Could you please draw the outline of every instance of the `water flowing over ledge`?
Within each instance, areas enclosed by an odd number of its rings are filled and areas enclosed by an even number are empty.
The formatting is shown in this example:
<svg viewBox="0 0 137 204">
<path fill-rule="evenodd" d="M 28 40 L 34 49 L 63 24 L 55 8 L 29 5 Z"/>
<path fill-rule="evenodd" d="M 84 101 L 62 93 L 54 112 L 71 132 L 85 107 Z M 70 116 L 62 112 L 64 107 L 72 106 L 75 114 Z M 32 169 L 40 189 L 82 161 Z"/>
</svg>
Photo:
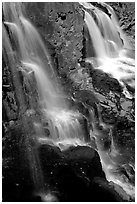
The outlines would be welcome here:
<svg viewBox="0 0 137 204">
<path fill-rule="evenodd" d="M 134 186 L 125 175 L 121 173 L 121 166 L 125 164 L 122 160 L 122 155 L 114 142 L 111 132 L 112 127 L 102 122 L 102 118 L 98 106 L 94 105 L 95 109 L 94 111 L 90 110 L 88 125 L 91 126 L 88 131 L 89 133 L 89 137 L 86 133 L 83 126 L 85 118 L 88 120 L 79 110 L 75 110 L 70 108 L 68 100 L 66 100 L 66 94 L 62 90 L 52 64 L 52 61 L 47 48 L 37 29 L 26 16 L 24 3 L 4 3 L 3 6 L 4 17 L 3 32 L 3 49 L 5 59 L 11 68 L 13 76 L 14 74 L 14 66 L 20 64 L 20 68 L 23 73 L 27 75 L 34 73 L 36 81 L 36 86 L 38 90 L 38 104 L 40 108 L 41 116 L 41 123 L 32 120 L 32 124 L 35 134 L 31 138 L 29 134 L 25 136 L 25 146 L 29 160 L 30 168 L 37 193 L 44 197 L 43 200 L 54 200 L 54 196 L 44 193 L 47 191 L 45 184 L 44 178 L 39 156 L 38 147 L 45 144 L 55 147 L 59 147 L 60 151 L 66 151 L 71 147 L 84 146 L 93 148 L 98 152 L 104 173 L 108 181 L 111 181 L 122 187 L 125 192 L 134 199 Z M 95 51 L 95 55 L 84 59 L 86 62 L 90 63 L 93 69 L 97 69 L 102 71 L 118 81 L 122 88 L 122 92 L 127 99 L 134 99 L 134 94 L 129 91 L 126 84 L 134 89 L 134 84 L 135 62 L 134 58 L 128 55 L 132 52 L 132 48 L 125 35 L 118 24 L 115 14 L 112 8 L 103 2 L 103 6 L 106 7 L 111 15 L 111 18 L 103 11 L 89 3 L 80 3 L 84 13 L 84 21 L 86 26 L 87 26 L 91 42 L 91 49 Z M 108 136 L 111 144 L 109 150 L 104 150 L 103 143 L 105 136 L 103 132 L 108 132 Z M 49 132 L 49 135 L 45 134 L 44 120 L 47 124 L 46 128 Z M 21 105 L 24 99 L 19 99 Z M 129 164 L 132 169 L 134 169 L 132 164 Z M 25 121 L 23 126 L 27 125 Z M 99 115 L 97 119 L 96 113 Z"/>
</svg>

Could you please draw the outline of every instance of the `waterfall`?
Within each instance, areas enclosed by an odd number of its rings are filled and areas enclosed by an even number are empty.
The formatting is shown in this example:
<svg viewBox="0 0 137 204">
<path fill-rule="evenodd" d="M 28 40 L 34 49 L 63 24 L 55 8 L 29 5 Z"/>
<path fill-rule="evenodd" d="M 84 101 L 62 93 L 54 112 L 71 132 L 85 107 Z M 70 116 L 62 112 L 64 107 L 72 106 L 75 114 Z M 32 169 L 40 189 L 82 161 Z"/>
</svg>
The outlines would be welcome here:
<svg viewBox="0 0 137 204">
<path fill-rule="evenodd" d="M 93 18 L 89 13 L 85 11 L 85 21 L 88 27 L 91 38 L 92 39 L 94 48 L 96 52 L 96 54 L 98 58 L 102 58 L 103 56 L 103 59 L 106 55 L 105 45 L 98 27 L 95 22 Z"/>
<path fill-rule="evenodd" d="M 122 39 L 124 44 L 123 45 L 123 46 L 125 49 L 132 50 L 132 47 L 124 32 L 122 30 L 120 26 L 119 25 L 116 14 L 115 13 L 111 6 L 110 6 L 107 4 L 102 2 L 101 4 L 106 7 L 111 15 L 111 20 L 113 25 L 115 25 L 115 27 L 119 33 L 119 37 Z"/>
<path fill-rule="evenodd" d="M 123 93 L 125 97 L 131 99 L 135 97 L 131 94 L 130 94 L 126 87 L 127 79 L 129 85 L 134 88 L 135 84 L 134 81 L 135 65 L 135 61 L 133 56 L 128 53 L 132 53 L 132 48 L 128 40 L 119 25 L 114 10 L 107 4 L 101 3 L 104 7 L 108 9 L 108 12 L 112 15 L 110 17 L 100 9 L 96 7 L 89 3 L 79 3 L 83 6 L 85 15 L 85 22 L 89 31 L 90 36 L 93 44 L 93 49 L 95 50 L 96 56 L 95 58 L 91 57 L 92 58 L 86 58 L 85 61 L 90 62 L 95 69 L 99 69 L 108 74 L 119 81 L 119 82 L 123 88 Z M 122 187 L 128 194 L 134 197 L 134 186 L 125 181 L 127 180 L 121 177 L 119 173 L 115 173 L 118 166 L 118 161 L 114 161 L 110 156 L 109 152 L 102 150 L 102 145 L 100 141 L 100 136 L 103 140 L 103 138 L 96 128 L 93 129 L 95 130 L 94 135 L 95 137 L 99 155 L 100 155 L 102 166 L 105 173 L 108 181 L 112 181 L 116 183 Z M 120 154 L 117 149 L 116 150 L 112 137 L 111 146 L 111 150 L 114 154 L 119 155 L 116 158 L 120 157 Z"/>
<path fill-rule="evenodd" d="M 28 158 L 30 162 L 30 168 L 32 172 L 32 176 L 37 193 L 42 193 L 44 196 L 45 186 L 44 181 L 39 159 L 37 148 L 39 144 L 48 144 L 56 146 L 59 146 L 62 151 L 70 146 L 86 145 L 83 132 L 79 120 L 81 117 L 80 113 L 69 110 L 68 106 L 65 100 L 65 94 L 61 92 L 54 73 L 51 60 L 43 41 L 35 27 L 31 23 L 28 19 L 24 17 L 20 4 L 12 3 L 4 3 L 4 14 L 5 20 L 4 24 L 8 27 L 10 33 L 10 37 L 15 41 L 14 51 L 9 39 L 4 27 L 4 31 L 3 35 L 4 39 L 3 46 L 5 48 L 5 52 L 8 57 L 11 66 L 11 60 L 13 61 L 12 57 L 13 53 L 17 56 L 16 57 L 21 65 L 23 71 L 29 70 L 34 72 L 37 84 L 39 96 L 39 106 L 41 107 L 41 111 L 46 120 L 48 120 L 48 126 L 50 133 L 50 137 L 45 136 L 47 135 L 42 135 L 43 131 L 42 132 L 41 126 L 34 121 L 33 124 L 35 130 L 36 136 L 32 136 L 35 143 L 34 148 L 31 144 L 31 135 L 26 135 L 25 142 L 28 154 Z M 14 66 L 17 62 L 14 59 Z M 14 68 L 13 63 L 12 64 L 12 68 Z"/>
<path fill-rule="evenodd" d="M 53 140 L 53 143 L 57 142 L 58 143 L 62 142 L 69 143 L 74 143 L 78 141 L 84 142 L 84 138 L 82 132 L 78 119 L 81 115 L 78 113 L 71 112 L 68 108 L 66 101 L 64 99 L 64 93 L 61 93 L 59 86 L 57 83 L 55 75 L 49 55 L 43 41 L 40 36 L 36 29 L 23 15 L 21 11 L 21 7 L 17 7 L 15 2 L 16 5 L 12 4 L 5 5 L 5 11 L 10 10 L 13 15 L 12 22 L 6 20 L 5 23 L 9 28 L 14 38 L 18 40 L 18 51 L 17 55 L 19 55 L 22 66 L 24 70 L 28 68 L 33 71 L 34 71 L 37 82 L 38 89 L 39 93 L 40 105 L 42 109 L 44 115 L 49 118 L 49 123 L 51 136 L 50 140 Z M 43 142 L 47 142 L 47 138 L 39 138 L 39 141 Z M 5 15 L 5 19 L 8 19 L 6 11 Z"/>
<path fill-rule="evenodd" d="M 108 15 L 98 8 L 94 7 L 92 4 L 88 3 L 82 3 L 80 4 L 84 7 L 85 17 L 85 22 L 88 28 L 90 36 L 93 41 L 93 43 L 94 49 L 96 53 L 96 57 L 86 58 L 85 60 L 93 65 L 94 68 L 99 69 L 117 79 L 123 88 L 123 93 L 126 97 L 130 99 L 134 97 L 127 91 L 126 84 L 128 80 L 128 84 L 134 88 L 134 86 L 135 61 L 133 56 L 131 58 L 129 53 L 132 53 L 131 46 L 127 38 L 126 37 L 118 24 L 115 14 L 113 10 L 109 5 L 105 4 L 102 4 L 108 9 L 111 14 L 111 19 Z M 93 13 L 96 17 L 96 21 L 94 20 L 93 15 Z M 87 12 L 87 8 L 89 11 L 91 12 Z"/>
<path fill-rule="evenodd" d="M 4 28 L 4 40 L 3 42 L 6 54 L 11 67 L 16 63 L 12 53 L 14 53 L 17 57 L 21 65 L 23 71 L 30 70 L 34 72 L 37 84 L 39 99 L 39 105 L 44 118 L 48 121 L 48 125 L 50 136 L 42 135 L 42 128 L 34 122 L 33 124 L 36 131 L 36 143 L 40 144 L 49 144 L 54 146 L 58 146 L 61 150 L 64 150 L 71 146 L 79 146 L 77 145 L 85 146 L 90 145 L 85 138 L 84 132 L 79 121 L 84 117 L 77 111 L 70 110 L 68 105 L 65 99 L 65 95 L 62 91 L 56 77 L 50 56 L 44 43 L 40 35 L 35 27 L 27 18 L 21 3 L 4 3 L 4 17 L 5 21 L 4 23 L 9 29 L 11 39 L 14 41 L 14 46 L 11 45 L 9 37 Z M 109 16 L 99 9 L 88 3 L 81 3 L 82 6 L 85 13 L 85 20 L 96 55 L 95 57 L 87 58 L 84 60 L 91 63 L 95 69 L 100 69 L 106 73 L 110 74 L 112 77 L 117 79 L 123 88 L 123 92 L 127 98 L 131 98 L 133 97 L 128 91 L 124 82 L 129 76 L 130 71 L 130 78 L 132 78 L 134 74 L 134 70 L 135 62 L 133 58 L 127 56 L 127 52 L 131 50 L 131 46 L 120 28 L 115 17 L 113 10 L 108 5 L 104 4 L 112 14 L 112 20 Z M 119 165 L 113 161 L 108 152 L 102 150 L 100 139 L 103 138 L 102 133 L 98 131 L 95 125 L 93 133 L 96 143 L 104 171 L 108 180 L 119 184 L 128 194 L 132 195 L 133 190 L 133 186 L 128 185 L 125 181 L 121 182 L 121 178 L 113 174 L 113 170 Z M 27 135 L 26 146 L 29 146 L 29 160 L 31 160 L 33 165 L 32 172 L 35 185 L 43 189 L 44 183 L 37 150 L 36 151 L 37 144 L 35 148 L 32 148 Z M 117 152 L 113 144 L 111 148 Z M 96 20 L 92 15 L 96 16 Z M 90 122 L 94 124 L 94 120 Z"/>
<path fill-rule="evenodd" d="M 102 11 L 96 8 L 92 5 L 89 5 L 88 7 L 95 15 L 98 21 L 99 26 L 98 26 L 93 17 L 93 16 L 86 11 L 85 12 L 85 23 L 86 23 L 89 30 L 90 35 L 93 42 L 94 50 L 95 48 L 96 55 L 98 58 L 113 57 L 118 56 L 118 52 L 121 48 L 122 46 L 122 42 L 119 37 L 116 27 L 116 26 L 110 19 L 107 14 L 106 14 Z M 87 8 L 87 4 L 83 4 L 86 8 Z"/>
</svg>

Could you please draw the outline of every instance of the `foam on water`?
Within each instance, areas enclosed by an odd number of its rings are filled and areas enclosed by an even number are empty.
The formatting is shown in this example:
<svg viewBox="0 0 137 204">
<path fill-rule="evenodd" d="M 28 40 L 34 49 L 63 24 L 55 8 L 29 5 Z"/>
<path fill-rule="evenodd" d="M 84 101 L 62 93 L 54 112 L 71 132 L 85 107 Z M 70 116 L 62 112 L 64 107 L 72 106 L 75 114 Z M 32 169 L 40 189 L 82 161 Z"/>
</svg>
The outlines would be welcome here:
<svg viewBox="0 0 137 204">
<path fill-rule="evenodd" d="M 108 11 L 111 15 L 111 17 L 110 17 L 100 9 L 96 7 L 89 3 L 80 3 L 83 7 L 85 10 L 85 22 L 88 28 L 89 32 L 93 45 L 93 47 L 96 53 L 96 57 L 87 58 L 84 60 L 91 63 L 95 69 L 99 69 L 106 73 L 110 74 L 113 78 L 117 79 L 123 88 L 123 92 L 127 98 L 131 99 L 135 96 L 132 96 L 129 92 L 126 87 L 126 83 L 127 84 L 133 88 L 134 88 L 135 84 L 135 61 L 134 57 L 130 57 L 128 56 L 132 56 L 133 51 L 132 47 L 129 42 L 128 38 L 126 36 L 123 32 L 119 25 L 115 14 L 112 8 L 107 4 L 103 3 L 102 5 L 106 8 L 108 9 Z M 96 21 L 94 20 L 93 15 L 93 13 L 96 17 Z M 87 8 L 91 12 L 87 13 Z"/>
</svg>

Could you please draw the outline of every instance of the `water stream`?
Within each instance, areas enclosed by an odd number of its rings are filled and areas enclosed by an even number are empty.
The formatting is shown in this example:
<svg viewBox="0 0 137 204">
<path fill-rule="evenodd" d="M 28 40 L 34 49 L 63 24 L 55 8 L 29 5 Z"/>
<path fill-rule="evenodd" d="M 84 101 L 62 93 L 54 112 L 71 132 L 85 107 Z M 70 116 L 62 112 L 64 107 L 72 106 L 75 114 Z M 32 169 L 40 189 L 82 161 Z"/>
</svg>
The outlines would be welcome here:
<svg viewBox="0 0 137 204">
<path fill-rule="evenodd" d="M 22 5 L 21 3 L 4 3 L 3 9 L 5 22 L 3 23 L 8 27 L 11 36 L 16 46 L 16 50 L 14 51 L 7 35 L 3 34 L 5 39 L 4 43 L 5 49 L 7 53 L 15 52 L 24 70 L 29 69 L 35 73 L 39 96 L 39 104 L 43 114 L 49 125 L 50 137 L 41 135 L 41 130 L 37 132 L 37 142 L 42 145 L 43 143 L 58 146 L 62 150 L 66 149 L 72 145 L 74 146 L 81 145 L 86 145 L 90 146 L 90 144 L 86 142 L 84 134 L 79 120 L 83 116 L 76 110 L 75 112 L 70 110 L 64 96 L 65 95 L 60 89 L 60 87 L 57 81 L 50 57 L 42 39 L 37 30 L 27 18 L 23 12 Z M 126 56 L 126 53 L 130 47 L 117 22 L 115 16 L 111 19 L 102 11 L 88 3 L 81 3 L 85 13 L 85 22 L 88 28 L 91 39 L 97 57 L 85 59 L 92 64 L 97 60 L 97 66 L 93 67 L 96 69 L 100 69 L 107 73 L 108 73 L 118 80 L 123 87 L 123 91 L 127 98 L 132 98 L 131 94 L 127 90 L 125 85 L 122 79 L 130 77 L 126 70 L 128 69 L 131 73 L 131 78 L 134 73 L 134 59 Z M 98 150 L 107 179 L 116 183 L 123 187 L 124 190 L 129 194 L 133 196 L 134 192 L 134 187 L 120 180 L 121 179 L 112 173 L 112 169 L 116 168 L 117 164 L 109 157 L 108 152 L 102 151 L 99 139 L 102 135 L 95 129 L 92 133 L 96 139 Z M 37 152 L 32 151 L 33 156 L 31 158 L 35 166 L 39 165 Z M 42 172 L 39 168 L 39 173 L 33 168 L 35 172 L 34 183 L 39 186 L 39 181 L 35 177 L 40 178 L 35 174 L 42 174 Z M 98 21 L 98 26 L 92 15 L 93 11 Z M 113 12 L 113 10 L 108 6 L 109 12 Z M 5 28 L 4 31 L 6 33 Z M 7 46 L 7 42 L 9 42 Z M 7 57 L 9 57 L 8 53 Z M 35 122 L 34 125 L 36 127 Z"/>
<path fill-rule="evenodd" d="M 131 94 L 130 94 L 126 88 L 126 81 L 130 81 L 130 85 L 134 87 L 135 62 L 134 57 L 128 57 L 129 53 L 133 53 L 132 52 L 131 46 L 129 41 L 118 24 L 116 16 L 113 10 L 109 5 L 105 4 L 102 4 L 107 8 L 108 8 L 110 13 L 112 17 L 111 18 L 105 13 L 100 9 L 93 6 L 92 4 L 88 3 L 81 3 L 81 4 L 85 10 L 85 22 L 88 28 L 91 39 L 93 42 L 93 46 L 96 53 L 96 57 L 93 57 L 85 59 L 86 61 L 91 63 L 94 67 L 94 68 L 99 69 L 106 73 L 107 73 L 114 78 L 116 78 L 123 87 L 123 92 L 127 98 L 132 98 Z M 92 13 L 96 16 L 97 22 L 94 19 Z M 88 8 L 89 12 L 88 14 L 87 10 Z"/>
</svg>

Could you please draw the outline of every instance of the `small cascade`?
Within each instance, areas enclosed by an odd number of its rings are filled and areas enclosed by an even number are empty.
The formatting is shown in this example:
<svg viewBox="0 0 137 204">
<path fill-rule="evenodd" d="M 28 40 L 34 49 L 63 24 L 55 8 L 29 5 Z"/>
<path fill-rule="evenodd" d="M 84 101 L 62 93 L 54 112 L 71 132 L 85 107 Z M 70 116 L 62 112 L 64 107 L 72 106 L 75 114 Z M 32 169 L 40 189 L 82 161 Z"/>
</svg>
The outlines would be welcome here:
<svg viewBox="0 0 137 204">
<path fill-rule="evenodd" d="M 99 27 L 103 37 L 103 39 L 105 43 L 105 47 L 107 54 L 107 56 L 111 57 L 115 57 L 118 56 L 118 51 L 122 49 L 122 42 L 117 31 L 116 25 L 112 23 L 111 19 L 110 18 L 107 14 L 100 10 L 99 13 L 97 9 L 96 8 L 95 12 L 96 10 L 96 16 L 99 23 Z"/>
<path fill-rule="evenodd" d="M 109 182 L 113 182 L 119 186 L 129 195 L 133 198 L 135 197 L 135 188 L 133 183 L 130 183 L 125 175 L 121 173 L 122 166 L 124 165 L 124 159 L 122 153 L 116 146 L 113 139 L 112 135 L 112 131 L 111 129 L 112 127 L 105 124 L 104 129 L 109 129 L 109 133 L 107 137 L 111 140 L 111 144 L 109 148 L 107 149 L 105 149 L 103 143 L 104 145 L 103 140 L 106 136 L 106 134 L 104 135 L 95 125 L 94 128 L 93 132 L 91 133 L 94 137 L 96 142 L 97 147 L 97 151 L 99 154 L 103 170 L 105 173 L 106 177 Z M 134 169 L 132 165 L 131 164 L 131 168 Z"/>
<path fill-rule="evenodd" d="M 119 25 L 116 14 L 115 13 L 111 6 L 110 6 L 107 4 L 102 2 L 101 4 L 106 8 L 107 8 L 109 12 L 111 15 L 111 20 L 113 24 L 113 26 L 114 24 L 116 28 L 119 33 L 119 36 L 122 40 L 124 50 L 125 49 L 132 50 L 132 47 L 124 32 L 122 30 L 120 26 Z"/>
<path fill-rule="evenodd" d="M 129 53 L 132 53 L 132 48 L 127 38 L 123 32 L 119 25 L 114 11 L 108 4 L 104 3 L 99 3 L 108 10 L 109 16 L 99 8 L 94 6 L 90 3 L 80 3 L 83 7 L 85 15 L 85 22 L 87 26 L 93 45 L 93 49 L 95 50 L 96 56 L 90 58 L 86 58 L 85 61 L 91 63 L 94 69 L 99 69 L 108 74 L 112 77 L 118 80 L 120 84 L 123 88 L 123 93 L 127 99 L 131 99 L 135 97 L 128 91 L 126 87 L 126 82 L 130 86 L 134 88 L 135 86 L 134 80 L 135 70 L 135 61 L 134 57 L 131 57 Z M 98 152 L 100 156 L 101 161 L 104 172 L 108 181 L 112 181 L 120 186 L 132 197 L 134 197 L 134 185 L 128 182 L 126 178 L 120 174 L 120 169 L 119 162 L 123 161 L 120 159 L 121 155 L 118 150 L 115 146 L 113 139 L 111 136 L 111 147 L 108 151 L 104 150 L 101 141 L 103 138 L 102 132 L 98 130 L 98 128 L 94 126 L 94 130 L 92 134 L 93 134 L 96 141 Z M 109 127 L 111 131 L 111 127 Z"/>
<path fill-rule="evenodd" d="M 56 109 L 52 110 L 45 110 L 45 114 L 48 119 L 49 126 L 49 130 L 51 134 L 50 140 L 49 138 L 39 138 L 39 142 L 42 144 L 46 143 L 49 141 L 51 145 L 55 145 L 59 147 L 61 150 L 65 150 L 66 149 L 70 146 L 75 146 L 79 145 L 81 146 L 85 146 L 86 144 L 85 140 L 83 136 L 84 135 L 80 124 L 79 122 L 80 116 L 79 112 L 66 111 L 66 110 L 59 109 Z"/>
<path fill-rule="evenodd" d="M 118 24 L 115 14 L 112 8 L 108 5 L 104 3 L 101 5 L 105 6 L 108 10 L 112 17 L 109 17 L 108 15 L 98 8 L 89 3 L 79 3 L 84 7 L 85 17 L 85 22 L 88 28 L 90 36 L 93 41 L 94 49 L 96 53 L 96 57 L 87 58 L 85 59 L 88 63 L 89 61 L 95 69 L 99 69 L 106 73 L 107 73 L 112 77 L 117 79 L 123 88 L 123 93 L 127 98 L 132 99 L 133 97 L 128 91 L 126 87 L 126 83 L 129 83 L 130 86 L 134 88 L 134 81 L 135 65 L 135 61 L 134 57 L 130 57 L 130 53 L 132 52 L 130 42 L 129 44 L 128 40 L 122 30 Z M 96 21 L 93 17 L 93 13 L 96 17 Z M 86 12 L 88 8 L 89 12 Z"/>
<path fill-rule="evenodd" d="M 97 21 L 96 23 L 95 20 L 92 16 L 92 13 L 90 15 L 86 10 L 85 13 L 85 22 L 87 25 L 91 38 L 92 39 L 94 44 L 94 48 L 96 52 L 96 56 L 99 58 L 110 57 L 117 57 L 118 55 L 119 50 L 123 49 L 122 48 L 122 42 L 117 31 L 117 27 L 111 20 L 107 14 L 97 8 L 92 5 L 87 4 L 89 3 L 83 3 L 84 7 L 89 9 L 92 12 L 93 12 L 96 17 Z"/>
<path fill-rule="evenodd" d="M 105 57 L 107 53 L 106 54 L 105 46 L 104 42 L 98 27 L 95 22 L 93 18 L 89 13 L 85 11 L 85 21 L 89 30 L 89 31 L 91 38 L 92 42 L 93 40 L 93 45 L 96 52 L 96 56 L 99 58 Z"/>
</svg>

